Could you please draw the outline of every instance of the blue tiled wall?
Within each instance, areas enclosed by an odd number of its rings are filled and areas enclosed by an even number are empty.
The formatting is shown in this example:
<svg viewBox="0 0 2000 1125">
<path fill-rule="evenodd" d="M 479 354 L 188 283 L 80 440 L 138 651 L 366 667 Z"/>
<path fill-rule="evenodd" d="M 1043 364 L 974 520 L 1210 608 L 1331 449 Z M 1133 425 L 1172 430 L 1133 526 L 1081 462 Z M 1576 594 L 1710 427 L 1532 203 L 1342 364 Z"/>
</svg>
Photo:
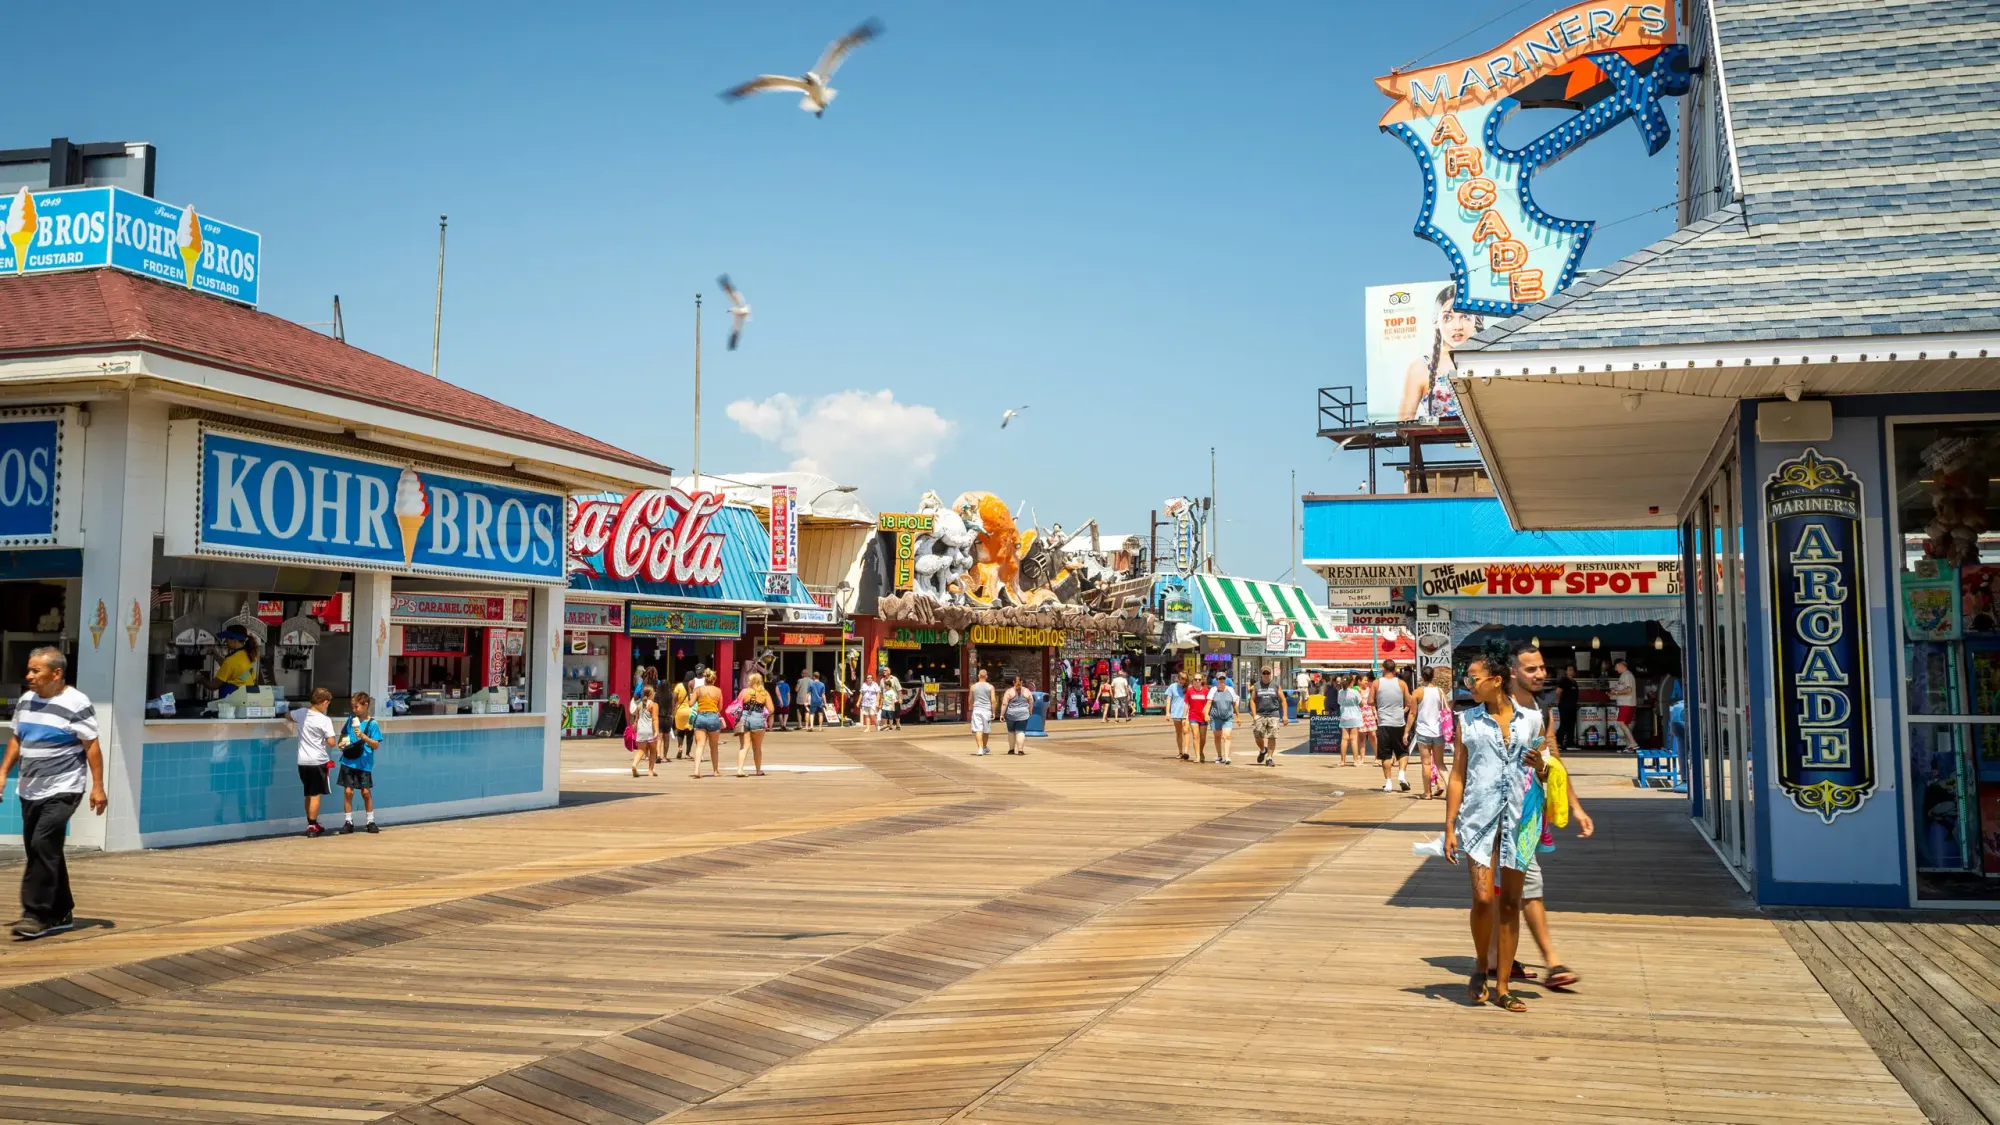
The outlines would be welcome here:
<svg viewBox="0 0 2000 1125">
<path fill-rule="evenodd" d="M 139 831 L 143 834 L 284 820 L 304 816 L 294 736 L 144 744 Z M 535 792 L 542 787 L 544 732 L 540 725 L 446 730 L 399 730 L 387 723 L 383 743 L 376 756 L 374 774 L 377 809 L 385 809 Z M 0 832 L 11 822 L 18 833 L 18 809 L 0 816 Z M 341 791 L 333 789 L 331 807 L 337 811 Z"/>
<path fill-rule="evenodd" d="M 0 834 L 18 836 L 22 829 L 21 807 L 17 799 L 18 766 L 9 773 L 0 789 L 0 818 Z"/>
</svg>

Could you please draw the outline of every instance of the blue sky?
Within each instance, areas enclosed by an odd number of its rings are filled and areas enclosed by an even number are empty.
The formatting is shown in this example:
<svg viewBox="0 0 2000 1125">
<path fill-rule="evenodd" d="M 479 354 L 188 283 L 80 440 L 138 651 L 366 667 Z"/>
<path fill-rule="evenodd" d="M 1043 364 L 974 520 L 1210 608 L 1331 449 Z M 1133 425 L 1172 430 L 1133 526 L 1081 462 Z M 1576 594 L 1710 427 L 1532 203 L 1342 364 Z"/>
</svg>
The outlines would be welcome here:
<svg viewBox="0 0 2000 1125">
<path fill-rule="evenodd" d="M 1354 491 L 1366 464 L 1314 437 L 1316 388 L 1362 383 L 1361 288 L 1444 276 L 1442 253 L 1409 234 L 1420 190 L 1412 156 L 1374 125 L 1387 103 L 1371 79 L 1418 55 L 1434 62 L 1488 48 L 1558 4 L 1439 0 L 1420 6 L 1319 2 L 952 5 L 884 2 L 848 9 L 806 2 L 744 5 L 350 4 L 219 8 L 172 20 L 141 4 L 22 5 L 8 16 L 12 41 L 77 52 L 64 82 L 15 84 L 3 144 L 145 139 L 160 147 L 158 194 L 264 235 L 263 308 L 298 321 L 320 321 L 340 293 L 350 342 L 421 369 L 429 365 L 437 215 L 451 214 L 442 376 L 686 470 L 688 466 L 692 294 L 706 293 L 703 468 L 714 473 L 779 468 L 803 457 L 859 482 L 874 507 L 905 508 L 923 491 L 992 490 L 1050 522 L 1136 532 L 1167 496 L 1207 492 L 1209 446 L 1217 448 L 1223 568 L 1269 579 L 1288 569 L 1288 472 L 1302 491 Z M 1627 125 L 1536 179 L 1536 198 L 1555 214 L 1610 223 L 1671 201 L 1676 186 L 1673 149 L 1649 160 Z M 887 27 L 838 74 L 839 100 L 819 121 L 779 94 L 726 106 L 716 93 L 760 71 L 802 71 L 828 40 L 871 14 Z M 1672 209 L 1600 230 L 1585 265 L 1602 265 L 1672 230 Z M 731 272 L 756 309 L 742 349 L 730 354 L 714 277 Z M 1497 15 L 1503 18 L 1439 53 L 1433 49 Z M 1003 409 L 1031 406 L 1003 432 Z"/>
</svg>

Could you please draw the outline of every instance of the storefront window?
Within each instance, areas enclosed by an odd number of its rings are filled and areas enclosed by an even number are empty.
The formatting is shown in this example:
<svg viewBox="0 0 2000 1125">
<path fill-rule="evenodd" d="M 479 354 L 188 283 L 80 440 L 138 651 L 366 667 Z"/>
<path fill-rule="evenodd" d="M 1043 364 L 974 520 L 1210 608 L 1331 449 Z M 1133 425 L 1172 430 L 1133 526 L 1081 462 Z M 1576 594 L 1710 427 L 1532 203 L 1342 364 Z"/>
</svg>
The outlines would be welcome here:
<svg viewBox="0 0 2000 1125">
<path fill-rule="evenodd" d="M 307 699 L 315 688 L 325 687 L 334 693 L 333 712 L 345 714 L 353 687 L 352 576 L 333 571 L 189 558 L 154 558 L 146 714 L 152 718 L 270 718 Z"/>
<path fill-rule="evenodd" d="M 610 690 L 612 647 L 610 634 L 573 630 L 565 633 L 563 649 L 563 699 L 568 700 L 601 700 L 606 698 Z"/>
<path fill-rule="evenodd" d="M 28 654 L 38 647 L 53 646 L 74 655 L 76 626 L 69 618 L 69 589 L 73 583 L 60 579 L 0 581 L 0 717 L 11 717 L 13 701 L 26 691 L 25 676 Z"/>
<path fill-rule="evenodd" d="M 469 590 L 420 580 L 397 580 L 393 587 L 388 645 L 392 714 L 433 715 L 504 713 L 526 710 L 529 688 L 529 610 L 533 596 L 528 589 Z"/>
<path fill-rule="evenodd" d="M 2000 419 L 1898 424 L 1893 433 L 1899 555 L 1897 613 L 1901 633 L 1909 774 L 1918 828 L 1916 843 L 1920 898 L 1981 899 L 2000 897 L 2000 531 Z"/>
</svg>

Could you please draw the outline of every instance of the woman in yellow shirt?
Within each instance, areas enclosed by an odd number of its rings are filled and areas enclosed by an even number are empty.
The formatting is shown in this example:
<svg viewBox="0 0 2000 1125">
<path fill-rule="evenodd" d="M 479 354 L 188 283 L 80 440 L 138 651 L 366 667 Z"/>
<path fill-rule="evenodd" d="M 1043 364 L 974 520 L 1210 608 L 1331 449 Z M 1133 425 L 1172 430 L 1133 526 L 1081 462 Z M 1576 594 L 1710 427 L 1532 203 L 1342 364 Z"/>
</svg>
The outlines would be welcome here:
<svg viewBox="0 0 2000 1125">
<path fill-rule="evenodd" d="M 720 733 L 722 726 L 722 693 L 709 679 L 709 673 L 704 673 L 697 681 L 692 696 L 693 713 L 690 720 L 696 737 L 694 778 L 701 777 L 701 756 L 705 746 L 715 775 L 720 775 Z"/>
<path fill-rule="evenodd" d="M 675 756 L 678 761 L 691 756 L 692 733 L 689 682 L 683 681 L 675 684 L 673 688 L 671 717 L 676 740 L 679 748 Z"/>
<path fill-rule="evenodd" d="M 240 628 L 232 627 L 223 631 L 219 638 L 227 650 L 212 679 L 212 685 L 218 689 L 220 697 L 226 697 L 239 691 L 255 687 L 258 679 L 258 651 L 255 640 Z"/>
</svg>

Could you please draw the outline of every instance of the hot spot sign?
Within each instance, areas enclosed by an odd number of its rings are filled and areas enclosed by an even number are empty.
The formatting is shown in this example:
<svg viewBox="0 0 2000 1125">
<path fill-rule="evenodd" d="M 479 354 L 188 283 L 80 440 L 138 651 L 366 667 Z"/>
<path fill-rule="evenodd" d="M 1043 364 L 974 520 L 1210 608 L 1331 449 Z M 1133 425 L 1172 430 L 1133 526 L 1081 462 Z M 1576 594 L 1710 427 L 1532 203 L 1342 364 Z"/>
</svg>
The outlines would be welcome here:
<svg viewBox="0 0 2000 1125">
<path fill-rule="evenodd" d="M 1573 279 L 1595 223 L 1554 217 L 1537 206 L 1529 186 L 1533 174 L 1628 118 L 1636 118 L 1649 155 L 1665 146 L 1670 132 L 1658 99 L 1688 90 L 1687 49 L 1675 44 L 1674 5 L 1662 1 L 1624 4 L 1583 3 L 1555 12 L 1488 53 L 1377 78 L 1379 90 L 1396 101 L 1379 125 L 1405 142 L 1420 163 L 1424 197 L 1414 232 L 1444 249 L 1454 271 L 1456 309 L 1471 313 L 1509 315 L 1566 287 Z M 1580 113 L 1519 149 L 1500 142 L 1500 127 L 1515 110 L 1526 107 L 1578 109 Z"/>
<path fill-rule="evenodd" d="M 1631 561 L 1527 562 L 1515 561 L 1466 564 L 1425 564 L 1420 589 L 1422 598 L 1455 597 L 1603 597 L 1679 595 L 1681 589 L 1679 560 L 1645 560 Z"/>
</svg>

